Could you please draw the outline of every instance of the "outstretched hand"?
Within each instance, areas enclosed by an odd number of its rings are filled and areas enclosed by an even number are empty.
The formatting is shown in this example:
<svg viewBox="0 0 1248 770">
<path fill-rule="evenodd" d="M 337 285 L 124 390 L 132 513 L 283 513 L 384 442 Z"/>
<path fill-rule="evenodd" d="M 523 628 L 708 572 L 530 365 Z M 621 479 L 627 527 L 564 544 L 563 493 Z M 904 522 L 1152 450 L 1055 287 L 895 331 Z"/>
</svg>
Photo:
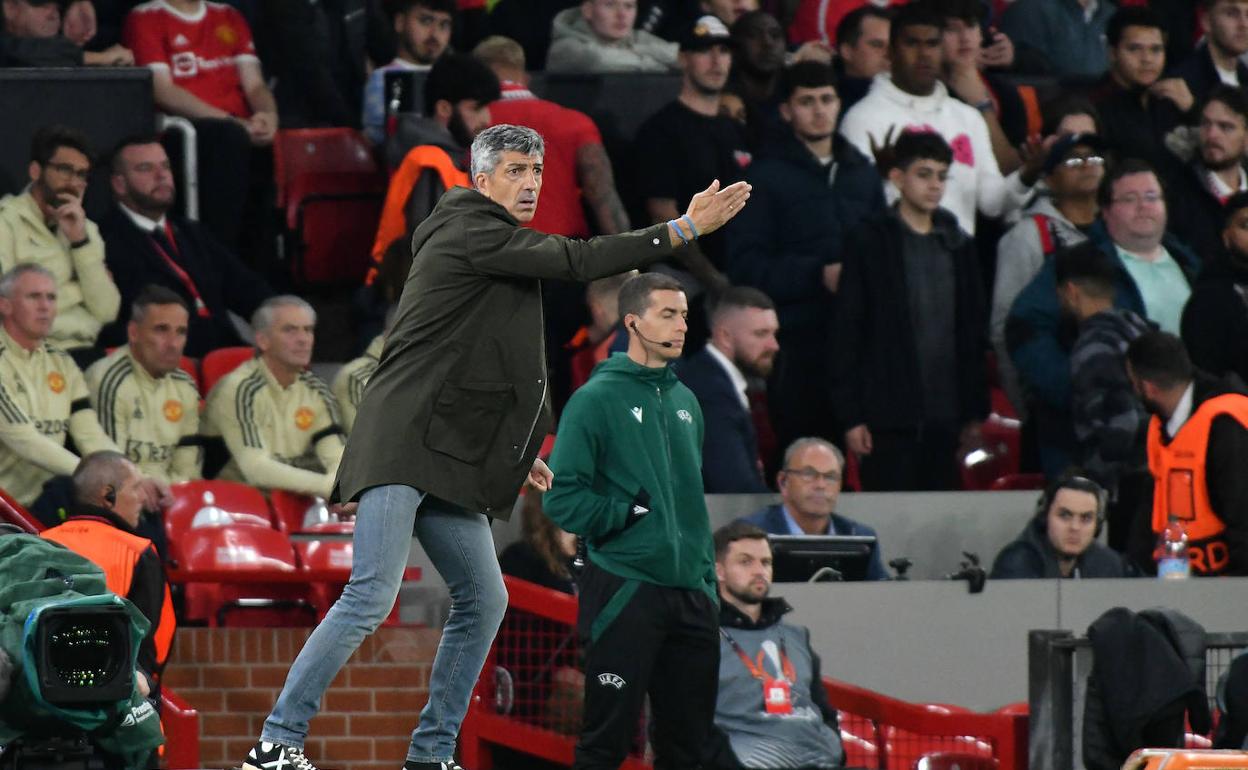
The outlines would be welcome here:
<svg viewBox="0 0 1248 770">
<path fill-rule="evenodd" d="M 738 182 L 721 189 L 717 178 L 704 190 L 693 196 L 686 213 L 693 221 L 699 236 L 708 234 L 721 228 L 740 211 L 750 196 L 751 186 L 745 182 Z"/>
</svg>

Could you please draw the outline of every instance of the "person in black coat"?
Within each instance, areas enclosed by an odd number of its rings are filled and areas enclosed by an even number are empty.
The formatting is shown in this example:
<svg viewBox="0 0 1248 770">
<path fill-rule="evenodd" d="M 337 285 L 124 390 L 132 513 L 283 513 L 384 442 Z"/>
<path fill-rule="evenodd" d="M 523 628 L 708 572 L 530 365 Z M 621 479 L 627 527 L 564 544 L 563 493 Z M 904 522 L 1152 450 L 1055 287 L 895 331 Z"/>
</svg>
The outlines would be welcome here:
<svg viewBox="0 0 1248 770">
<path fill-rule="evenodd" d="M 1210 374 L 1220 377 L 1233 373 L 1248 383 L 1248 258 L 1248 192 L 1240 192 L 1231 197 L 1224 207 L 1225 223 L 1222 231 L 1227 253 L 1225 258 L 1208 265 L 1202 273 L 1183 312 L 1181 328 L 1182 338 L 1195 365 Z"/>
<path fill-rule="evenodd" d="M 101 345 L 124 345 L 131 304 L 144 287 L 153 284 L 167 287 L 185 299 L 192 311 L 185 355 L 198 358 L 217 348 L 244 344 L 230 319 L 230 311 L 246 319 L 274 292 L 263 279 L 244 265 L 239 258 L 199 224 L 168 213 L 174 202 L 174 182 L 165 150 L 155 137 L 138 137 L 122 140 L 114 155 L 111 180 L 115 204 L 99 226 L 106 245 L 106 263 L 122 296 L 120 316 L 100 333 Z"/>
<path fill-rule="evenodd" d="M 1248 52 L 1248 36 L 1243 33 L 1240 18 L 1243 11 L 1238 0 L 1203 0 L 1205 33 L 1204 42 L 1175 68 L 1174 75 L 1183 79 L 1196 100 L 1203 101 L 1215 87 L 1224 83 L 1220 71 L 1230 71 L 1236 79 L 1235 87 L 1248 86 L 1248 69 L 1238 57 Z M 1176 31 L 1171 29 L 1169 34 L 1174 35 Z"/>
<path fill-rule="evenodd" d="M 827 388 L 829 357 L 827 338 L 835 307 L 846 234 L 861 221 L 886 210 L 879 177 L 869 160 L 836 133 L 838 110 L 832 67 L 807 61 L 786 69 L 780 79 L 781 115 L 792 130 L 748 169 L 747 180 L 753 185 L 752 203 L 729 227 L 725 272 L 731 281 L 763 290 L 777 305 L 782 353 L 769 389 L 770 405 L 779 445 L 787 445 L 799 437 L 812 434 L 831 439 L 838 433 Z"/>
<path fill-rule="evenodd" d="M 989 409 L 984 355 L 987 348 L 986 307 L 974 242 L 960 227 L 953 215 L 939 207 L 952 154 L 950 146 L 936 133 L 906 131 L 895 143 L 889 179 L 901 192 L 897 206 L 855 227 L 845 243 L 835 330 L 831 336 L 835 350 L 832 395 L 849 450 L 862 457 L 861 476 L 866 490 L 921 490 L 954 488 L 957 452 L 979 443 L 978 430 Z"/>
<path fill-rule="evenodd" d="M 989 576 L 994 579 L 1101 578 L 1123 578 L 1140 576 L 1139 570 L 1121 555 L 1096 541 L 1105 521 L 1106 492 L 1099 484 L 1072 471 L 1065 474 L 1050 484 L 1039 500 L 1035 514 L 1016 540 L 1007 545 L 997 556 Z"/>
</svg>

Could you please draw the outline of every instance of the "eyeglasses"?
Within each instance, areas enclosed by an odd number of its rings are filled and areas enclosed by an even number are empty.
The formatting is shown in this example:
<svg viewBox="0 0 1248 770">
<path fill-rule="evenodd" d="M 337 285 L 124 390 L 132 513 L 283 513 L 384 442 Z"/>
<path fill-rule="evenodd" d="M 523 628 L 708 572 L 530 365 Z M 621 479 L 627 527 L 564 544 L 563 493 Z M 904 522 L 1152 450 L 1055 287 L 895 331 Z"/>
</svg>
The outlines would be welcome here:
<svg viewBox="0 0 1248 770">
<path fill-rule="evenodd" d="M 72 165 L 65 163 L 49 163 L 46 167 L 64 176 L 72 176 L 81 181 L 85 182 L 89 180 L 90 172 L 90 168 L 77 168 Z"/>
<path fill-rule="evenodd" d="M 1153 205 L 1162 201 L 1164 196 L 1159 192 L 1146 192 L 1148 193 L 1138 194 L 1133 193 L 1113 198 L 1112 201 L 1115 204 L 1121 204 L 1129 206 L 1137 206 L 1142 203 Z"/>
<path fill-rule="evenodd" d="M 837 471 L 822 473 L 809 467 L 798 469 L 794 469 L 784 468 L 785 472 L 794 475 L 806 482 L 812 483 L 820 478 L 830 483 L 837 483 L 841 481 L 841 473 Z"/>
<path fill-rule="evenodd" d="M 1061 166 L 1072 169 L 1079 168 L 1084 166 L 1095 167 L 1100 167 L 1105 165 L 1105 160 L 1103 157 L 1094 155 L 1085 157 L 1073 157 L 1065 159 L 1061 162 Z"/>
</svg>

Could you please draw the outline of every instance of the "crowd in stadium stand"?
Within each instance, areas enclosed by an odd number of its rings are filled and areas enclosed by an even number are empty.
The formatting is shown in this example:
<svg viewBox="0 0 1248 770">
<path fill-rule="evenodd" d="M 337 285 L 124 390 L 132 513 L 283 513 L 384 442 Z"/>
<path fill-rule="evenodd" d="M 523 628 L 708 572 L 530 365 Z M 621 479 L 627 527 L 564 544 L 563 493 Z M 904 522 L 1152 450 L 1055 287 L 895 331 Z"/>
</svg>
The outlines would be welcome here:
<svg viewBox="0 0 1248 770">
<path fill-rule="evenodd" d="M 534 229 L 580 239 L 675 219 L 710 179 L 751 182 L 753 199 L 731 225 L 652 268 L 679 279 L 690 301 L 690 332 L 677 373 L 697 394 L 706 418 L 705 491 L 731 493 L 780 491 L 783 503 L 752 520 L 768 532 L 859 532 L 832 512 L 842 486 L 874 491 L 957 489 L 966 457 L 988 447 L 983 426 L 993 412 L 1023 422 L 1014 471 L 1056 479 L 1074 466 L 1107 491 L 1110 545 L 1149 569 L 1152 544 L 1174 505 L 1175 444 L 1199 447 L 1193 496 L 1183 515 L 1212 544 L 1200 572 L 1248 573 L 1248 455 L 1233 449 L 1248 438 L 1248 0 L 1181 3 L 1135 0 L 509 0 L 346 0 L 278 5 L 245 0 L 3 0 L 0 64 L 6 67 L 135 66 L 150 69 L 157 112 L 190 120 L 197 131 L 199 213 L 188 219 L 177 191 L 181 142 L 153 133 L 103 148 L 70 126 L 33 126 L 28 185 L 0 201 L 0 486 L 53 525 L 70 498 L 66 478 L 86 452 L 120 450 L 136 464 L 147 511 L 157 511 L 170 483 L 209 475 L 325 497 L 369 376 L 384 356 L 386 311 L 396 303 L 411 262 L 410 236 L 450 187 L 470 185 L 467 147 L 489 125 L 516 122 L 546 137 L 545 176 Z M 366 273 L 358 284 L 333 288 L 355 308 L 349 346 L 359 354 L 329 384 L 311 371 L 317 315 L 276 254 L 274 144 L 281 130 L 325 126 L 356 129 L 390 178 Z M 613 297 L 624 276 L 584 286 L 550 283 L 544 288 L 553 400 L 557 410 L 602 360 L 627 345 Z M 624 79 L 667 73 L 680 84 L 673 101 L 638 119 L 634 138 L 543 95 L 533 72 Z M 243 344 L 255 347 L 250 358 L 203 392 L 182 361 Z M 88 180 L 107 178 L 112 205 L 97 225 L 82 208 Z M 421 76 L 420 103 L 405 90 L 404 72 Z M 814 506 L 803 487 L 827 487 Z"/>
</svg>

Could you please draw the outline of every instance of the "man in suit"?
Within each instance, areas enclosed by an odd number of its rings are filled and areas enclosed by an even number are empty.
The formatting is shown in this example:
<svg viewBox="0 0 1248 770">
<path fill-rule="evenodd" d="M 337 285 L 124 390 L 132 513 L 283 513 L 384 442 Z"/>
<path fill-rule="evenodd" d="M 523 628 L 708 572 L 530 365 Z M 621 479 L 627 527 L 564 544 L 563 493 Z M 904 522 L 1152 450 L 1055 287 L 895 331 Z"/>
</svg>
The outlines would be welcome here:
<svg viewBox="0 0 1248 770">
<path fill-rule="evenodd" d="M 730 287 L 719 296 L 710 313 L 710 340 L 704 348 L 677 366 L 677 373 L 682 382 L 694 392 L 703 411 L 705 426 L 702 473 L 706 493 L 767 493 L 759 451 L 757 434 L 752 418 L 747 392 L 748 378 L 765 379 L 771 372 L 779 347 L 776 336 L 780 326 L 774 304 L 762 291 L 748 287 Z"/>
<path fill-rule="evenodd" d="M 844 456 L 836 446 L 821 438 L 806 437 L 792 442 L 785 451 L 782 470 L 776 475 L 782 503 L 768 506 L 743 519 L 772 535 L 810 535 L 877 536 L 873 528 L 834 513 L 841 489 L 844 469 Z M 868 580 L 889 580 L 889 575 L 885 569 L 877 541 L 866 576 Z"/>
<path fill-rule="evenodd" d="M 198 224 L 169 213 L 175 201 L 174 180 L 166 151 L 155 137 L 133 137 L 122 140 L 112 155 L 111 184 L 116 204 L 99 227 L 107 246 L 106 263 L 121 293 L 122 309 L 116 322 L 103 330 L 100 343 L 111 345 L 125 344 L 129 309 L 144 287 L 153 284 L 167 287 L 182 297 L 191 309 L 186 355 L 197 358 L 217 348 L 244 344 L 229 316 L 231 312 L 248 319 L 274 292 L 260 276 L 248 268 L 232 251 Z"/>
</svg>

